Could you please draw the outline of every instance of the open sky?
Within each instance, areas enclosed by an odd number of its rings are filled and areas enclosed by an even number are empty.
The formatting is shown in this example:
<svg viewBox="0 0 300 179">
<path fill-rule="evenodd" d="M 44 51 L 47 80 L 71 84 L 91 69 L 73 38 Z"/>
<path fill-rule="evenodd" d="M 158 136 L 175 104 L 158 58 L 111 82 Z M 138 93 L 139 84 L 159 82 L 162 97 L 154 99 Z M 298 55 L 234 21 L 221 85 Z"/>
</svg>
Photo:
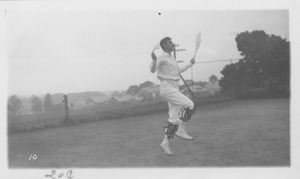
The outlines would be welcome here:
<svg viewBox="0 0 300 179">
<path fill-rule="evenodd" d="M 74 11 L 60 10 L 55 11 L 27 10 L 6 10 L 8 70 L 8 94 L 26 95 L 62 92 L 62 93 L 92 91 L 125 90 L 131 85 L 139 84 L 148 80 L 159 84 L 155 74 L 150 73 L 149 66 L 151 61 L 150 54 L 154 46 L 165 36 L 169 36 L 186 51 L 178 52 L 177 59 L 185 61 L 181 65 L 186 64 L 193 55 L 195 46 L 195 37 L 199 30 L 202 34 L 202 42 L 196 57 L 197 62 L 242 58 L 237 50 L 235 40 L 236 34 L 246 31 L 263 30 L 269 34 L 274 34 L 289 39 L 289 18 L 287 10 L 184 10 L 167 10 L 163 11 L 153 10 L 119 11 L 100 11 L 78 10 Z M 193 76 L 190 70 L 184 73 L 184 78 L 196 81 L 208 81 L 209 77 L 213 74 L 220 78 L 220 72 L 229 61 L 227 62 L 198 64 L 193 67 Z M 157 50 L 155 54 L 160 55 L 161 50 Z"/>
</svg>

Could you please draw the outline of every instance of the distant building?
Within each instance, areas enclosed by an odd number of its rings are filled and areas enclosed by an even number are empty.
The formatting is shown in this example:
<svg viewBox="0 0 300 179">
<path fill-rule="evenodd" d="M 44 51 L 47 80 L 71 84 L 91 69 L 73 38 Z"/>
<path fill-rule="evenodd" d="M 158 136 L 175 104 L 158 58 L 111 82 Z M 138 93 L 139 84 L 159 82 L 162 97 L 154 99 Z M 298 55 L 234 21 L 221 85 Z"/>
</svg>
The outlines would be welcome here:
<svg viewBox="0 0 300 179">
<path fill-rule="evenodd" d="M 137 102 L 142 101 L 143 97 L 136 95 L 131 95 L 127 94 L 124 90 L 123 92 L 118 93 L 114 95 L 112 95 L 112 99 L 110 100 L 115 101 L 111 104 L 118 103 L 133 102 Z"/>
<path fill-rule="evenodd" d="M 221 88 L 219 84 L 219 80 L 213 80 L 209 82 L 205 85 L 206 90 L 207 88 L 208 90 L 210 95 L 215 95 L 220 94 L 221 90 Z"/>
<path fill-rule="evenodd" d="M 142 96 L 145 100 L 149 100 L 158 99 L 160 98 L 159 93 L 160 93 L 160 89 L 159 85 L 154 85 L 146 87 L 145 87 L 141 89 L 138 93 L 138 95 Z"/>
<path fill-rule="evenodd" d="M 138 102 L 142 100 L 143 98 L 137 95 L 133 95 L 124 94 L 120 95 L 111 97 L 113 98 L 120 103 L 129 102 Z"/>
<path fill-rule="evenodd" d="M 106 102 L 110 101 L 111 97 L 107 96 L 97 96 L 95 97 L 90 97 L 87 99 L 85 103 L 87 104 L 85 105 L 90 105 L 101 104 L 108 103 Z"/>
<path fill-rule="evenodd" d="M 203 86 L 195 84 L 193 85 L 189 85 L 189 87 L 193 92 L 195 97 L 203 97 L 215 95 L 220 94 L 221 90 L 221 87 L 219 85 L 219 80 L 212 80 Z M 185 87 L 181 92 L 187 96 L 190 97 L 190 95 L 189 90 Z"/>
<path fill-rule="evenodd" d="M 209 96 L 209 90 L 202 86 L 198 85 L 194 85 L 196 84 L 192 85 L 189 85 L 189 87 L 194 94 L 194 95 L 196 98 L 200 97 L 204 97 Z M 183 90 L 180 91 L 185 95 L 189 97 L 191 97 L 190 94 L 189 90 L 187 88 L 186 86 Z"/>
<path fill-rule="evenodd" d="M 115 97 L 112 97 L 107 101 L 104 103 L 110 105 L 118 104 L 119 103 L 118 99 L 117 101 Z"/>
</svg>

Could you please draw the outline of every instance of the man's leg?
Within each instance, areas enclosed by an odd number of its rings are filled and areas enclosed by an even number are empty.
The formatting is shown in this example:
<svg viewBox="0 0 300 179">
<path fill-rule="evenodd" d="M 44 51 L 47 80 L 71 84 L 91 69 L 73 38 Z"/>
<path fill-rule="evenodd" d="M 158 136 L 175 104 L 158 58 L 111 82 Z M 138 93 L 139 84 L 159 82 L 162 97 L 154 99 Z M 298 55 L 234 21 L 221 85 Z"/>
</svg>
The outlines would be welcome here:
<svg viewBox="0 0 300 179">
<path fill-rule="evenodd" d="M 188 98 L 179 91 L 177 87 L 172 87 L 165 82 L 161 84 L 161 95 L 168 101 L 169 113 L 168 125 L 165 128 L 165 135 L 163 140 L 160 146 L 168 155 L 172 155 L 172 153 L 169 146 L 170 139 L 175 135 L 187 140 L 192 140 L 193 138 L 186 133 L 185 128 L 185 124 L 180 120 L 181 108 L 182 107 L 192 110 L 194 109 L 194 103 Z M 190 115 L 189 118 L 191 117 Z"/>
<path fill-rule="evenodd" d="M 187 123 L 182 121 L 181 122 L 180 120 L 178 129 L 175 135 L 178 137 L 182 138 L 182 139 L 190 141 L 195 139 L 193 138 L 195 137 L 190 136 L 186 131 L 186 127 Z"/>
<path fill-rule="evenodd" d="M 166 154 L 171 155 L 173 154 L 170 149 L 169 142 L 170 144 L 170 139 L 174 137 L 175 134 L 179 127 L 178 109 L 179 111 L 180 107 L 178 105 L 172 104 L 172 103 L 168 101 L 169 113 L 169 118 L 167 122 L 167 126 L 164 127 L 165 133 L 164 138 L 161 144 L 160 145 L 162 149 L 163 149 Z"/>
<path fill-rule="evenodd" d="M 184 95 L 178 90 L 175 90 L 171 92 L 164 95 L 164 98 L 168 100 L 171 103 L 175 105 L 177 105 L 186 110 L 187 109 L 189 109 L 189 111 L 193 111 L 194 107 L 194 103 L 189 98 Z"/>
<path fill-rule="evenodd" d="M 192 116 L 194 107 L 194 103 L 188 98 L 179 91 L 177 91 L 170 94 L 169 93 L 169 98 L 174 107 L 173 110 L 173 117 L 178 119 L 180 120 L 177 120 L 179 125 L 178 129 L 176 132 L 176 136 L 186 140 L 191 140 L 195 139 L 191 136 L 187 134 L 186 130 L 186 126 Z M 176 114 L 177 116 L 174 115 Z"/>
</svg>

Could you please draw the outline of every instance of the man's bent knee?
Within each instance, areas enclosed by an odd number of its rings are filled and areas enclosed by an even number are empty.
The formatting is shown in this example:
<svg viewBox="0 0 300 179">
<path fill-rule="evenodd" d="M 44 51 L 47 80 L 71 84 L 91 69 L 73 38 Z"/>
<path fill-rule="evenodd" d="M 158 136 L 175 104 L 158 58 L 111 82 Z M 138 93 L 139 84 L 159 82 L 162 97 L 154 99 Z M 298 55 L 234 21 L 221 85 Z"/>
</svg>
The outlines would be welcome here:
<svg viewBox="0 0 300 179">
<path fill-rule="evenodd" d="M 189 109 L 193 110 L 194 108 L 194 102 L 192 100 L 188 107 Z"/>
<path fill-rule="evenodd" d="M 181 106 L 186 107 L 192 110 L 194 109 L 194 103 L 191 99 L 187 98 L 186 98 L 184 102 L 181 103 Z"/>
</svg>

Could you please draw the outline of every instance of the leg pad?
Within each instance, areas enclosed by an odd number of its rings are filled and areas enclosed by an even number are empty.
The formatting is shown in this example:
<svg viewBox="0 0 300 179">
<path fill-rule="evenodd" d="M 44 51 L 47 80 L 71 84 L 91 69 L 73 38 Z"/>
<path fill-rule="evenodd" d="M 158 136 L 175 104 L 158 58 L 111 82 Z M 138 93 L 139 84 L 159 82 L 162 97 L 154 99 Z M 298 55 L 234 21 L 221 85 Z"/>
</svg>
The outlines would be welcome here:
<svg viewBox="0 0 300 179">
<path fill-rule="evenodd" d="M 165 130 L 165 134 L 167 137 L 168 138 L 173 138 L 179 127 L 179 124 L 175 124 L 168 122 L 167 121 L 167 126 L 163 127 Z"/>
<path fill-rule="evenodd" d="M 185 107 L 181 108 L 181 109 L 179 113 L 179 117 L 181 121 L 182 120 L 184 122 L 189 122 L 189 121 L 191 118 L 194 111 L 194 110 L 189 109 L 188 107 Z"/>
</svg>

